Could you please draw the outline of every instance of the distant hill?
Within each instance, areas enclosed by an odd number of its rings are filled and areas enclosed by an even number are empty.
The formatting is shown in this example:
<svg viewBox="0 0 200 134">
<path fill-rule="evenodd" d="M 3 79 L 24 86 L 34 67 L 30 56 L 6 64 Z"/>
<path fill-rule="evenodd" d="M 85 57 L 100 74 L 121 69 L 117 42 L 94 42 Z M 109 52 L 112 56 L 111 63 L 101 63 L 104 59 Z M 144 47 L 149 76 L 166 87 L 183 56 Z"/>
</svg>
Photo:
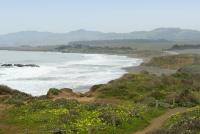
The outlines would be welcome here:
<svg viewBox="0 0 200 134">
<path fill-rule="evenodd" d="M 33 46 L 46 45 L 53 45 L 66 44 L 73 41 L 81 41 L 102 40 L 112 40 L 137 39 L 158 40 L 166 40 L 177 43 L 188 43 L 193 44 L 200 43 L 200 31 L 190 30 L 181 29 L 177 28 L 160 28 L 150 31 L 141 31 L 126 33 L 106 33 L 95 31 L 89 31 L 81 29 L 76 31 L 72 31 L 67 33 L 55 33 L 45 32 L 29 31 L 25 31 L 3 35 L 0 35 L 0 46 L 16 46 L 29 45 Z"/>
</svg>

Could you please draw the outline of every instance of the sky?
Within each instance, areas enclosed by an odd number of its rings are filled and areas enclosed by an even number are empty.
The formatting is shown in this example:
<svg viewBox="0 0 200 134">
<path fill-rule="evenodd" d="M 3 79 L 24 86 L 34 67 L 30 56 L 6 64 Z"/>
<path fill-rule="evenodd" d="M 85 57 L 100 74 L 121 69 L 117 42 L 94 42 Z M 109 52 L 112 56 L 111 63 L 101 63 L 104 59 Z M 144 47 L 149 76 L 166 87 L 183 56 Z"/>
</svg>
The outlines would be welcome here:
<svg viewBox="0 0 200 134">
<path fill-rule="evenodd" d="M 14 32 L 31 30 L 38 31 L 44 31 L 61 33 L 79 29 L 93 30 L 97 31 L 108 32 L 120 32 L 118 33 L 146 30 L 150 30 L 161 27 L 177 27 L 181 28 L 188 29 L 200 30 L 200 0 L 0 0 L 0 34 L 4 34 Z"/>
</svg>

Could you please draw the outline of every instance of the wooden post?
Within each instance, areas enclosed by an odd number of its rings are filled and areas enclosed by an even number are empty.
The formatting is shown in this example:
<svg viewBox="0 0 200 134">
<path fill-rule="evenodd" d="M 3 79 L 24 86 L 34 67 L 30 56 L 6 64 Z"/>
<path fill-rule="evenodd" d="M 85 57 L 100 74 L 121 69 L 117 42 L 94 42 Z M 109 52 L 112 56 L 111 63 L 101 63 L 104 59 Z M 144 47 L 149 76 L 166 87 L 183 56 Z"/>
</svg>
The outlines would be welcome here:
<svg viewBox="0 0 200 134">
<path fill-rule="evenodd" d="M 28 134 L 28 129 L 25 129 L 25 134 Z"/>
<path fill-rule="evenodd" d="M 113 132 L 113 134 L 117 133 L 116 132 L 116 120 L 114 116 L 112 118 L 113 129 L 114 127 Z"/>
<path fill-rule="evenodd" d="M 88 129 L 88 134 L 92 134 L 92 130 L 91 125 Z"/>
<path fill-rule="evenodd" d="M 173 106 L 175 106 L 175 96 L 173 99 Z"/>
<path fill-rule="evenodd" d="M 157 99 L 156 102 L 156 108 L 158 108 L 159 104 Z"/>
</svg>

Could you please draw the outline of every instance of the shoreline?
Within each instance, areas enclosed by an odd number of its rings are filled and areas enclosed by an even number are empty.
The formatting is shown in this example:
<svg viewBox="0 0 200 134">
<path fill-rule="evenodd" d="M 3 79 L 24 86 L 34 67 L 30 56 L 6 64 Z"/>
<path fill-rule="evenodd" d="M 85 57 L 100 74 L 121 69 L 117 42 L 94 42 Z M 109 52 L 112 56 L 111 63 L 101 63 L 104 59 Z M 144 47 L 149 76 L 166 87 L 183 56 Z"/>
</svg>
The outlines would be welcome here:
<svg viewBox="0 0 200 134">
<path fill-rule="evenodd" d="M 108 82 L 96 84 L 89 86 L 89 88 L 83 92 L 77 91 L 75 91 L 77 90 L 73 88 L 69 88 L 73 90 L 71 91 L 76 94 L 86 94 L 91 91 L 91 88 L 96 85 L 102 84 L 106 84 L 109 83 L 109 82 L 117 79 L 128 73 L 130 73 L 129 69 L 127 68 L 131 68 L 140 67 L 143 62 L 144 62 L 144 58 L 141 58 L 136 55 L 138 54 L 114 54 L 114 53 L 112 54 L 108 53 L 110 54 L 104 53 L 105 54 L 100 53 L 102 54 L 98 53 L 74 53 L 77 54 L 91 54 L 106 55 L 120 56 L 124 56 L 128 58 L 132 58 L 130 59 L 135 58 L 137 61 L 138 59 L 140 63 L 141 62 L 139 65 L 135 66 L 134 65 L 126 67 L 121 67 L 120 69 L 125 71 L 125 73 L 124 73 L 118 77 L 110 80 Z M 31 52 L 45 52 L 58 53 L 62 53 L 64 52 L 54 51 L 32 51 L 16 50 L 1 50 L 4 51 L 16 51 Z M 33 95 L 29 93 L 24 92 L 25 93 L 30 95 L 34 97 L 40 97 L 46 95 L 47 95 L 48 91 L 53 87 L 51 87 L 48 89 L 47 90 L 46 94 L 42 95 Z M 24 91 L 20 91 L 19 89 L 11 88 L 18 91 L 22 92 Z M 64 88 L 60 88 L 59 90 L 64 89 L 69 87 L 62 87 Z M 7 86 L 8 85 L 2 84 L 3 85 Z M 67 53 L 66 51 L 65 53 Z M 68 54 L 70 54 L 69 52 Z"/>
<path fill-rule="evenodd" d="M 105 83 L 96 84 L 89 86 L 89 88 L 83 92 L 77 91 L 76 92 L 74 88 L 68 88 L 73 90 L 71 91 L 75 94 L 84 94 L 84 95 L 88 93 L 89 92 L 91 92 L 91 88 L 96 85 L 105 84 L 109 83 L 109 82 L 120 78 L 124 75 L 130 73 L 138 74 L 139 73 L 143 71 L 146 71 L 150 73 L 158 75 L 165 74 L 172 74 L 176 71 L 174 70 L 162 69 L 157 67 L 145 66 L 143 66 L 143 64 L 148 63 L 153 57 L 166 55 L 170 55 L 170 53 L 166 53 L 165 51 L 162 51 L 157 54 L 143 55 L 143 51 L 142 53 L 138 52 L 131 54 L 120 54 L 112 53 L 114 54 L 108 53 L 74 53 L 71 54 L 90 54 L 108 55 L 121 56 L 125 56 L 129 58 L 134 58 L 142 61 L 138 66 L 134 66 L 134 65 L 127 67 L 120 68 L 126 72 L 117 78 L 113 79 L 112 79 Z M 42 52 L 59 53 L 66 53 L 70 54 L 71 53 L 66 52 L 56 51 L 34 51 L 16 50 L 1 50 L 4 51 L 15 51 L 32 52 Z M 42 96 L 47 95 L 48 91 L 53 87 L 51 87 L 47 90 L 46 94 L 42 95 L 35 96 L 31 94 L 31 96 L 35 97 L 39 97 Z M 59 90 L 64 89 L 69 87 L 64 87 L 62 88 L 58 88 Z M 16 89 L 16 90 L 20 91 L 17 89 Z"/>
</svg>

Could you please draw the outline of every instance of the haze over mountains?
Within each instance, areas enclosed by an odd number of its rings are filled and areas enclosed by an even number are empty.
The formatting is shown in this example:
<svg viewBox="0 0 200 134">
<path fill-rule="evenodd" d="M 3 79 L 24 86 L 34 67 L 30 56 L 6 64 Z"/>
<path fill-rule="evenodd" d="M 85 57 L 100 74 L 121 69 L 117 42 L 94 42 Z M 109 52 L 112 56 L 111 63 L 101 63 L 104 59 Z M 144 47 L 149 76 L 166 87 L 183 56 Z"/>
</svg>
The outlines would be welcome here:
<svg viewBox="0 0 200 134">
<path fill-rule="evenodd" d="M 1 47 L 8 46 L 18 46 L 27 45 L 31 46 L 48 45 L 55 45 L 66 44 L 72 41 L 76 41 L 95 40 L 105 40 L 126 39 L 138 39 L 159 40 L 167 40 L 176 43 L 189 43 L 191 44 L 200 43 L 200 31 L 190 30 L 175 28 L 160 28 L 150 31 L 141 31 L 126 33 L 106 33 L 95 31 L 89 31 L 81 29 L 76 31 L 72 31 L 67 33 L 55 33 L 47 32 L 29 31 L 25 31 L 3 35 L 0 35 L 0 45 Z"/>
</svg>

